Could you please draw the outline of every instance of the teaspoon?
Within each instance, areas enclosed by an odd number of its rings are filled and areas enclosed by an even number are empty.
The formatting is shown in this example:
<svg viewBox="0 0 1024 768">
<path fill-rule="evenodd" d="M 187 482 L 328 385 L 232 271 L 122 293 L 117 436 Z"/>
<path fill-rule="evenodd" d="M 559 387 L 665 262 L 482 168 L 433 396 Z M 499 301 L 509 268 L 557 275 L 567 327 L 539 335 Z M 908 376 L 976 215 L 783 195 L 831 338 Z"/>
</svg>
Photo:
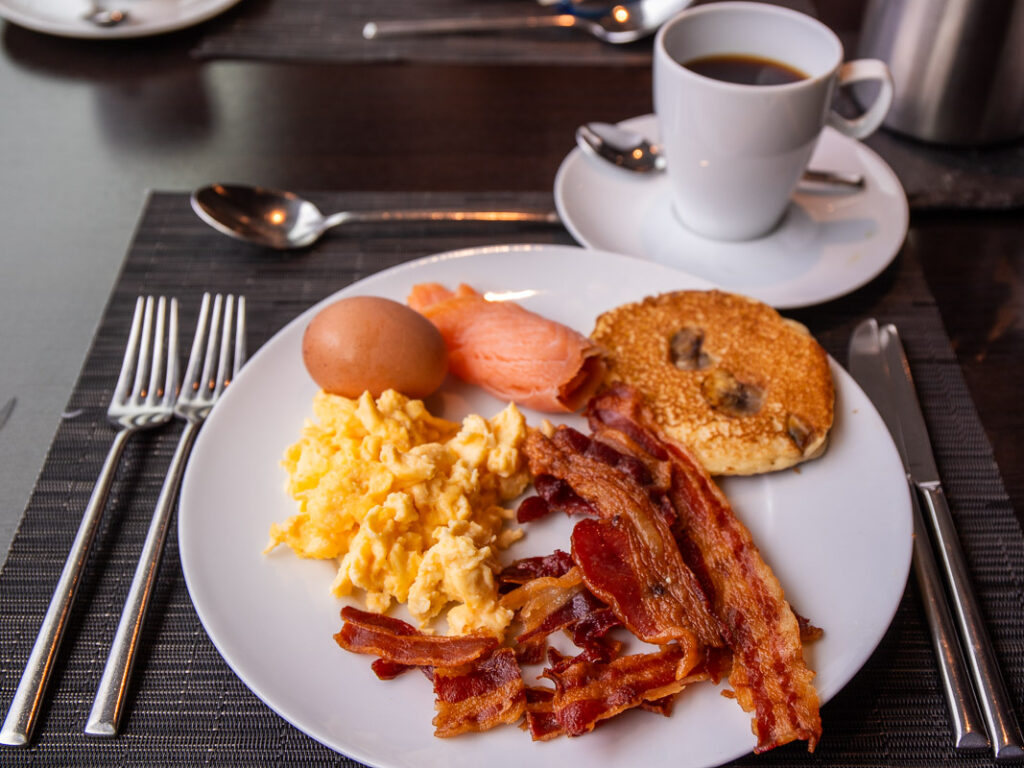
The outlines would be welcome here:
<svg viewBox="0 0 1024 768">
<path fill-rule="evenodd" d="M 556 212 L 546 210 L 523 208 L 496 210 L 413 209 L 408 210 L 348 211 L 325 215 L 312 203 L 290 192 L 252 186 L 215 184 L 197 189 L 191 196 L 192 208 L 201 219 L 222 233 L 257 245 L 282 250 L 304 248 L 314 243 L 330 228 L 344 224 L 375 223 L 399 221 L 464 221 L 561 223 Z"/>
<path fill-rule="evenodd" d="M 576 133 L 577 144 L 585 151 L 628 171 L 643 173 L 665 170 L 667 163 L 658 146 L 652 143 L 639 133 L 608 123 L 592 122 L 580 126 Z M 803 175 L 803 181 L 841 186 L 860 189 L 864 187 L 864 179 L 862 175 L 823 170 L 807 169 Z"/>
</svg>

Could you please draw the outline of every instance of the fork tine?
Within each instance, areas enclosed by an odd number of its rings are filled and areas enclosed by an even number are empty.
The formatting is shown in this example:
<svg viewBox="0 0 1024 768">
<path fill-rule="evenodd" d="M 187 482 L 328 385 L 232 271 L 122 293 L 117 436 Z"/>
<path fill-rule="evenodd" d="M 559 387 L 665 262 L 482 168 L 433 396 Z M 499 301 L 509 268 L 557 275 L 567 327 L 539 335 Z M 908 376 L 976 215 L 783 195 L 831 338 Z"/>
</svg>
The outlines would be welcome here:
<svg viewBox="0 0 1024 768">
<path fill-rule="evenodd" d="M 135 368 L 135 363 L 138 352 L 145 302 L 145 298 L 140 295 L 137 299 L 128 341 L 126 347 L 121 370 L 115 387 L 113 399 L 119 402 L 126 398 Z"/>
<path fill-rule="evenodd" d="M 239 296 L 237 300 L 236 325 L 235 346 L 234 363 L 232 375 L 232 380 L 237 375 L 246 358 L 246 305 L 244 296 Z"/>
<path fill-rule="evenodd" d="M 223 325 L 221 332 L 218 367 L 213 392 L 215 398 L 221 393 L 232 375 L 229 371 L 233 349 L 231 343 L 233 324 L 235 299 L 234 295 L 229 294 L 226 298 L 224 306 Z"/>
<path fill-rule="evenodd" d="M 165 296 L 160 296 L 157 301 L 156 306 L 155 326 L 153 339 L 150 371 L 148 384 L 145 391 L 145 401 L 148 406 L 157 402 L 158 398 L 162 395 L 160 385 L 167 364 L 164 354 L 166 324 L 167 304 Z"/>
<path fill-rule="evenodd" d="M 145 391 L 153 346 L 152 332 L 153 326 L 154 300 L 152 296 L 146 296 L 141 336 L 141 340 L 131 396 L 131 401 L 135 404 L 142 404 Z"/>
<path fill-rule="evenodd" d="M 191 391 L 199 390 L 200 365 L 206 343 L 207 321 L 210 311 L 211 297 L 209 293 L 204 293 L 185 375 L 183 387 Z"/>
<path fill-rule="evenodd" d="M 220 339 L 221 313 L 224 297 L 220 294 L 215 294 L 211 314 L 202 372 L 200 396 L 211 393 L 216 385 L 214 368 Z"/>
<path fill-rule="evenodd" d="M 165 381 L 161 401 L 164 405 L 171 406 L 177 397 L 179 369 L 178 350 L 178 303 L 176 298 L 171 298 L 168 325 L 168 351 Z"/>
</svg>

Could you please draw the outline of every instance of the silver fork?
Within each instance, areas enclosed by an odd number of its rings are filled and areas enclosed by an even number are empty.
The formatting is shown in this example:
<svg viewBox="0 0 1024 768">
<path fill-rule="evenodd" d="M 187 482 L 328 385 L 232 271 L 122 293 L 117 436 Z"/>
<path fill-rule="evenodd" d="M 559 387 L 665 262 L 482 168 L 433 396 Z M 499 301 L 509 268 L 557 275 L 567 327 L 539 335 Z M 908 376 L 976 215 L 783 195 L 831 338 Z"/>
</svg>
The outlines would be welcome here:
<svg viewBox="0 0 1024 768">
<path fill-rule="evenodd" d="M 0 743 L 13 746 L 26 746 L 30 740 L 90 550 L 122 452 L 129 437 L 139 431 L 165 424 L 171 419 L 178 378 L 178 307 L 176 299 L 138 297 L 120 374 L 107 413 L 109 421 L 118 429 L 82 517 L 78 530 L 0 733 Z"/>
<path fill-rule="evenodd" d="M 203 298 L 184 382 L 174 410 L 175 415 L 186 422 L 156 505 L 140 558 L 85 729 L 87 736 L 112 737 L 116 735 L 123 712 L 133 665 L 147 610 L 155 583 L 166 535 L 172 515 L 186 461 L 196 435 L 218 398 L 237 373 L 245 359 L 245 298 L 217 294 L 213 301 L 207 292 Z"/>
</svg>

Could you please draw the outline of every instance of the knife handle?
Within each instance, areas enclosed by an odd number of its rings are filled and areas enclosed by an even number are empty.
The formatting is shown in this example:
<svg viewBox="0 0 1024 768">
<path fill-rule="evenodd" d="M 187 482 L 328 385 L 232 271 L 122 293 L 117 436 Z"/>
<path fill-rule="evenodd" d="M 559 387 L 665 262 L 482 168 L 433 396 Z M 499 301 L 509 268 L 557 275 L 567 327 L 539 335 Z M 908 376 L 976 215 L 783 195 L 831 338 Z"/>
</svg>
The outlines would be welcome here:
<svg viewBox="0 0 1024 768">
<path fill-rule="evenodd" d="M 930 525 L 934 540 L 944 567 L 955 616 L 960 629 L 964 649 L 990 736 L 994 758 L 999 761 L 1019 760 L 1024 757 L 1024 742 L 987 632 L 978 602 L 971 586 L 965 559 L 942 487 L 936 482 L 917 484 L 927 512 L 926 519 Z"/>
<path fill-rule="evenodd" d="M 921 597 L 954 731 L 954 747 L 958 750 L 984 750 L 990 745 L 981 718 L 948 603 L 937 563 L 933 553 L 915 490 L 911 484 L 910 490 L 913 512 L 914 539 L 913 544 L 913 569 Z"/>
</svg>

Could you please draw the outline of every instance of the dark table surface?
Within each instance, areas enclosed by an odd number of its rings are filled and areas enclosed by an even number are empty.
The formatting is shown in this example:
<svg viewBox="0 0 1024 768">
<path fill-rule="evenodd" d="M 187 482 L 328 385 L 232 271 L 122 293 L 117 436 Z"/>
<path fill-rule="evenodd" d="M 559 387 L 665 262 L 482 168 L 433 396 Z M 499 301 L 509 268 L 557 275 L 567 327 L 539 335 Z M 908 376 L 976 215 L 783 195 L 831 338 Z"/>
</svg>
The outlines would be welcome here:
<svg viewBox="0 0 1024 768">
<path fill-rule="evenodd" d="M 0 436 L 0 560 L 6 551 L 87 350 L 149 189 L 187 190 L 218 179 L 308 190 L 443 191 L 550 190 L 558 165 L 571 148 L 576 125 L 588 120 L 617 121 L 651 111 L 650 74 L 644 67 L 563 67 L 280 63 L 192 60 L 188 54 L 199 33 L 193 30 L 137 41 L 92 43 L 44 36 L 0 22 L 0 403 L 15 395 L 18 405 Z M 912 214 L 909 234 L 939 306 L 1019 521 L 1024 522 L 1024 416 L 1019 404 L 1024 376 L 1024 215 L 1020 212 L 931 211 Z"/>
<path fill-rule="evenodd" d="M 401 64 L 330 65 L 190 60 L 197 29 L 139 41 L 87 42 L 44 36 L 7 24 L 2 27 L 0 69 L 0 231 L 3 235 L 0 287 L 0 401 L 16 395 L 19 404 L 0 437 L 1 550 L 6 548 L 68 396 L 149 189 L 188 189 L 217 179 L 310 190 L 550 190 L 557 167 L 571 147 L 574 128 L 584 120 L 619 120 L 651 111 L 650 74 L 644 67 L 429 66 Z M 1018 406 L 1024 362 L 1024 216 L 1016 212 L 914 212 L 908 237 L 920 241 L 926 273 L 959 357 L 1019 519 L 1024 517 L 1024 416 Z"/>
</svg>

